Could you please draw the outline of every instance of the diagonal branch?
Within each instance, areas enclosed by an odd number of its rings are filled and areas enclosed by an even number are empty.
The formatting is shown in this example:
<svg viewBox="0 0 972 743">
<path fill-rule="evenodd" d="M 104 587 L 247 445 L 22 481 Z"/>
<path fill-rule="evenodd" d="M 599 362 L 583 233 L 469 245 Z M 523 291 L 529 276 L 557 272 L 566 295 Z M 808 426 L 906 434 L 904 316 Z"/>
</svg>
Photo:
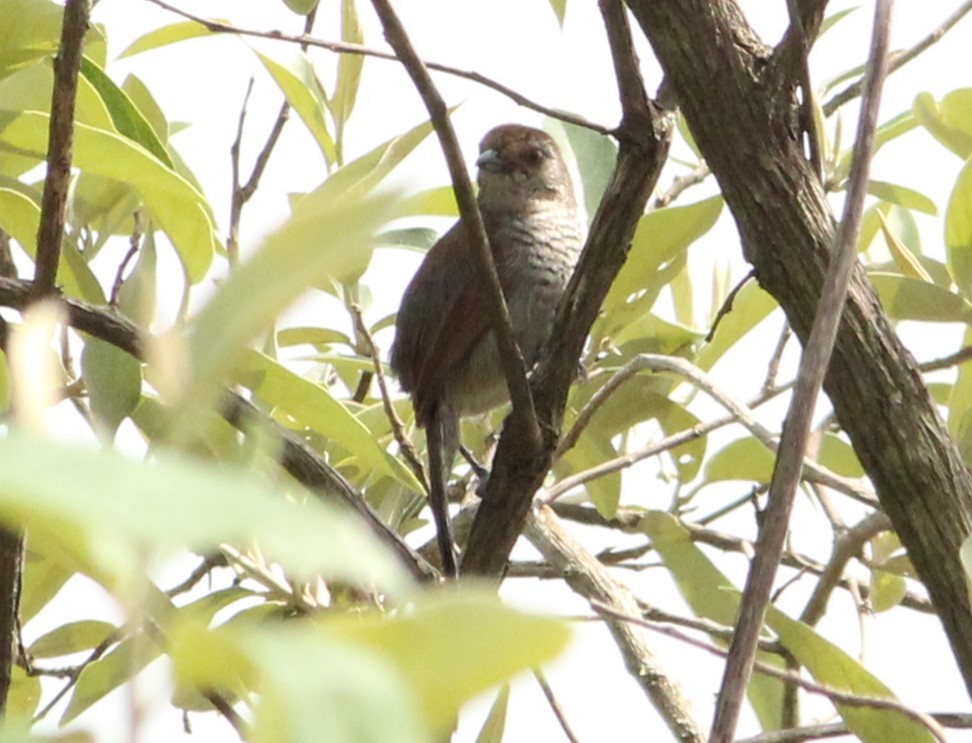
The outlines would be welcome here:
<svg viewBox="0 0 972 743">
<path fill-rule="evenodd" d="M 714 743 L 729 743 L 733 739 L 743 696 L 751 674 L 759 634 L 788 529 L 788 523 L 803 464 L 814 406 L 830 362 L 856 256 L 856 245 L 862 213 L 882 87 L 887 69 L 887 53 L 892 0 L 879 0 L 875 13 L 867 79 L 844 214 L 835 237 L 831 264 L 827 273 L 817 312 L 801 362 L 794 392 L 781 440 L 769 494 L 769 504 L 763 516 L 756 552 L 742 597 L 736 631 L 727 660 L 710 739 Z"/>
</svg>

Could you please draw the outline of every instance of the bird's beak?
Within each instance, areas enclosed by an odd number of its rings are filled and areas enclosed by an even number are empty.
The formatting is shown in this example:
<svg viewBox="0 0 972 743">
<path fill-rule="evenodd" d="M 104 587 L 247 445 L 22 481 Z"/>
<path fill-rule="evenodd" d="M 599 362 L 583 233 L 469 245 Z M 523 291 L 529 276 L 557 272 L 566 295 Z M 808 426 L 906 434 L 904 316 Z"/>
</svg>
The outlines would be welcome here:
<svg viewBox="0 0 972 743">
<path fill-rule="evenodd" d="M 504 165 L 502 160 L 498 153 L 495 149 L 487 149 L 481 153 L 475 164 L 481 169 L 493 172 L 498 172 L 502 170 Z"/>
</svg>

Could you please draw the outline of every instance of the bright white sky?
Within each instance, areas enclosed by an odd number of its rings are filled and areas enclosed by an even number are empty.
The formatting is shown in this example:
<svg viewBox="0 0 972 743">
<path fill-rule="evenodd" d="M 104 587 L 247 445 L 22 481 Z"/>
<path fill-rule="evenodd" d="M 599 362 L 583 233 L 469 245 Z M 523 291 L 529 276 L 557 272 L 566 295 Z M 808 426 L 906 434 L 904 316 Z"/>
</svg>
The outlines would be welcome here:
<svg viewBox="0 0 972 743">
<path fill-rule="evenodd" d="M 484 73 L 549 106 L 571 110 L 603 124 L 614 125 L 619 112 L 609 58 L 595 3 L 571 1 L 562 32 L 545 0 L 403 0 L 396 5 L 419 53 L 429 59 Z M 280 106 L 276 89 L 244 44 L 234 38 L 192 42 L 115 64 L 111 62 L 132 40 L 156 26 L 180 20 L 141 0 L 102 0 L 96 7 L 94 19 L 108 27 L 110 73 L 119 83 L 129 70 L 142 76 L 171 120 L 193 124 L 174 139 L 224 224 L 228 210 L 229 148 L 249 74 L 257 80 L 247 125 L 244 152 L 253 157 Z M 668 735 L 638 688 L 624 673 L 617 651 L 601 627 L 579 628 L 576 643 L 547 675 L 581 741 L 668 740 Z M 892 624 L 879 618 L 868 623 L 868 646 L 894 648 L 894 655 L 867 657 L 868 665 L 908 703 L 923 710 L 967 709 L 968 703 L 936 623 L 907 617 Z M 404 72 L 394 63 L 368 59 L 347 149 L 350 158 L 428 118 Z M 286 192 L 313 189 L 323 178 L 323 162 L 295 116 L 258 193 L 243 217 L 243 248 L 251 250 L 286 213 Z M 970 81 L 967 61 L 972 35 L 972 20 L 967 20 L 944 41 L 890 79 L 885 92 L 882 120 L 909 107 L 916 92 L 927 90 L 937 97 Z M 909 184 L 943 205 L 958 169 L 957 160 L 921 132 L 885 150 L 874 166 L 874 177 Z M 435 79 L 449 104 L 464 103 L 453 119 L 466 152 L 471 155 L 485 130 L 506 120 L 539 125 L 541 117 L 471 83 L 438 74 Z M 871 2 L 824 37 L 811 62 L 816 84 L 863 61 L 869 34 Z M 660 659 L 686 683 L 700 720 L 707 724 L 722 665 L 700 652 L 658 640 Z M 297 32 L 303 23 L 278 1 L 207 0 L 180 5 L 208 17 L 229 19 L 241 26 Z M 534 683 L 526 678 L 512 697 L 507 741 L 561 740 L 559 729 Z M 957 3 L 898 0 L 892 48 L 909 46 L 939 22 Z M 520 583 L 503 591 L 515 602 L 542 610 L 587 614 L 586 607 L 548 586 Z M 415 259 L 382 256 L 381 271 L 396 278 L 378 283 L 372 321 L 394 310 Z M 411 159 L 404 177 L 410 189 L 444 184 L 448 177 L 432 137 Z M 786 24 L 785 0 L 749 0 L 741 3 L 765 40 L 775 41 Z M 846 601 L 823 621 L 821 630 L 856 655 L 860 644 L 858 624 Z M 679 599 L 653 575 L 626 576 L 645 599 L 679 609 Z M 709 248 L 733 257 L 737 277 L 744 273 L 731 220 L 726 216 Z M 180 723 L 170 712 L 143 728 L 143 742 L 180 740 Z M 99 728 L 99 740 L 121 741 L 127 734 L 114 714 L 82 716 L 82 723 Z M 197 740 L 228 740 L 224 720 L 197 715 L 192 718 Z M 918 216 L 927 253 L 941 258 L 942 220 Z M 473 741 L 491 698 L 469 710 L 458 741 Z M 314 35 L 337 39 L 335 3 L 324 2 Z M 383 39 L 367 2 L 358 2 L 368 46 L 383 47 Z M 164 693 L 164 671 L 146 676 L 138 691 L 149 701 Z M 661 78 L 648 49 L 641 44 L 645 76 L 652 91 Z M 325 86 L 331 78 L 334 55 L 314 51 Z M 728 558 L 723 566 L 741 582 L 745 565 L 740 558 Z M 804 503 L 801 518 L 819 520 L 821 515 Z M 712 191 L 707 185 L 684 197 L 691 202 Z M 746 717 L 739 733 L 754 734 L 753 720 Z M 845 0 L 833 0 L 831 13 L 853 5 Z M 850 108 L 844 125 L 850 132 L 857 109 Z M 119 714 L 129 700 L 116 694 Z M 260 47 L 288 54 L 281 44 Z M 812 550 L 826 557 L 827 544 Z M 956 732 L 954 741 L 972 739 Z M 630 489 L 643 484 L 628 479 Z"/>
</svg>

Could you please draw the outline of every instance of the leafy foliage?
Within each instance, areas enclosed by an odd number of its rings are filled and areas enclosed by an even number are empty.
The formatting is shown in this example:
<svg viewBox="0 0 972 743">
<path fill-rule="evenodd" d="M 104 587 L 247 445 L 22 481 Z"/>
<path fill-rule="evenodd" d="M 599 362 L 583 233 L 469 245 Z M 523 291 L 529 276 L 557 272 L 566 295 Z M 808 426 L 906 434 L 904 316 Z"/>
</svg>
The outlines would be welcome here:
<svg viewBox="0 0 972 743">
<path fill-rule="evenodd" d="M 82 443 L 20 431 L 16 403 L 0 451 L 0 522 L 28 535 L 20 613 L 28 655 L 14 671 L 2 740 L 87 740 L 71 723 L 164 656 L 171 668 L 172 705 L 194 715 L 230 706 L 246 720 L 245 740 L 277 742 L 331 740 L 427 741 L 448 732 L 465 702 L 490 689 L 495 700 L 477 740 L 502 741 L 514 675 L 557 658 L 571 636 L 565 621 L 509 608 L 485 586 L 437 589 L 416 585 L 391 549 L 355 515 L 299 485 L 280 468 L 281 442 L 267 425 L 233 429 L 221 416 L 221 393 L 234 386 L 329 468 L 401 538 L 418 547 L 424 504 L 422 480 L 408 464 L 373 377 L 369 340 L 352 320 L 359 310 L 384 346 L 393 317 L 369 300 L 405 286 L 407 275 L 385 268 L 428 248 L 457 207 L 448 183 L 412 183 L 406 166 L 433 130 L 429 122 L 394 123 L 396 134 L 371 137 L 373 122 L 359 121 L 367 78 L 365 57 L 344 54 L 331 64 L 304 48 L 246 40 L 241 52 L 294 113 L 305 160 L 321 170 L 311 187 L 294 177 L 288 215 L 273 227 L 243 227 L 243 260 L 230 266 L 220 236 L 242 226 L 223 224 L 208 189 L 177 148 L 179 125 L 139 75 L 115 83 L 116 68 L 219 38 L 202 24 L 188 20 L 153 28 L 108 62 L 111 18 L 88 33 L 78 95 L 69 214 L 57 279 L 64 295 L 124 314 L 147 340 L 139 359 L 104 338 L 72 330 L 46 342 L 63 399 L 53 410 Z M 578 434 L 554 462 L 547 488 L 563 497 L 563 516 L 632 531 L 639 547 L 600 556 L 639 569 L 648 550 L 693 617 L 730 626 L 736 617 L 739 582 L 707 550 L 745 551 L 752 521 L 741 508 L 756 502 L 772 473 L 775 454 L 755 428 L 710 402 L 720 391 L 667 372 L 620 377 L 628 363 L 650 353 L 677 356 L 720 379 L 735 365 L 756 408 L 787 391 L 771 369 L 780 312 L 760 287 L 726 266 L 724 199 L 710 188 L 641 217 L 628 257 L 596 320 L 565 415 L 565 431 Z M 886 313 L 903 328 L 960 327 L 968 346 L 972 308 L 972 88 L 935 97 L 926 91 L 878 131 L 878 148 L 924 131 L 956 157 L 952 192 L 944 205 L 907 183 L 871 180 L 860 254 Z M 20 276 L 31 276 L 41 212 L 39 171 L 46 157 L 53 59 L 60 34 L 61 9 L 49 0 L 0 0 L 0 227 Z M 792 662 L 835 690 L 892 699 L 890 687 L 801 614 L 788 595 L 771 608 L 764 629 Z M 855 567 L 873 610 L 893 615 L 916 603 L 914 574 L 894 535 L 885 531 L 864 540 L 867 557 Z M 549 118 L 544 122 L 576 164 L 585 210 L 593 217 L 612 174 L 618 147 L 610 137 Z M 836 704 L 836 712 L 860 740 L 927 740 L 928 732 L 896 711 Z M 813 457 L 839 492 L 854 492 L 865 472 L 841 431 L 828 418 L 818 433 Z M 968 459 L 972 454 L 972 375 L 966 366 L 933 388 Z M 747 691 L 762 728 L 780 729 L 792 715 L 783 681 L 757 676 Z M 73 663 L 60 713 L 66 736 L 44 736 L 27 723 L 51 716 L 52 686 L 38 679 L 64 663 Z M 321 35 L 359 45 L 369 41 L 355 1 L 343 0 Z M 57 606 L 81 575 L 111 599 L 120 617 L 109 621 L 83 605 Z M 844 188 L 851 160 L 830 122 L 822 120 L 829 157 L 824 181 L 833 192 Z M 501 411 L 464 423 L 464 441 L 480 456 L 503 419 Z M 23 380 L 4 352 L 0 361 L 0 408 L 6 411 Z M 665 171 L 673 178 L 703 169 L 683 120 L 680 147 L 695 159 Z M 801 579 L 818 588 L 824 567 L 793 549 Z M 389 403 L 421 450 L 410 407 L 393 389 Z M 185 575 L 202 559 L 199 579 L 163 591 L 162 571 Z M 315 12 L 317 0 L 284 0 L 285 18 Z M 456 487 L 474 494 L 475 475 L 457 465 Z M 927 225 L 939 215 L 944 237 L 929 245 Z M 229 67 L 218 73 L 236 85 L 250 73 Z M 808 481 L 805 501 L 832 509 Z M 550 0 L 558 24 L 566 22 L 566 0 Z M 782 670 L 783 656 L 763 650 L 759 660 Z M 852 12 L 843 9 L 826 21 L 825 32 Z M 777 435 L 778 415 L 762 417 Z M 856 78 L 853 69 L 828 84 Z"/>
</svg>

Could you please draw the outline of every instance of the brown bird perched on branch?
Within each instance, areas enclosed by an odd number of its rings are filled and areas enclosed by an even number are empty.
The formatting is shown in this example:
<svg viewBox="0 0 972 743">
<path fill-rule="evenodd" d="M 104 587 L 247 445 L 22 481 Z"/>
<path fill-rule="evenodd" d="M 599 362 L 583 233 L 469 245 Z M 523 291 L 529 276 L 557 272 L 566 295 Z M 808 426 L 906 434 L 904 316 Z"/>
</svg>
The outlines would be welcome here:
<svg viewBox="0 0 972 743">
<path fill-rule="evenodd" d="M 504 372 L 490 324 L 488 305 L 469 250 L 464 223 L 459 221 L 432 247 L 404 294 L 396 325 L 396 338 L 391 351 L 391 365 L 403 389 L 411 393 L 417 423 L 428 430 L 430 468 L 430 499 L 445 573 L 455 576 L 457 565 L 444 487 L 459 445 L 459 418 L 492 410 L 509 399 Z M 478 160 L 478 201 L 515 337 L 528 369 L 533 366 L 549 335 L 557 308 L 584 241 L 569 172 L 553 139 L 543 131 L 519 125 L 505 125 L 493 129 L 482 139 Z"/>
</svg>

